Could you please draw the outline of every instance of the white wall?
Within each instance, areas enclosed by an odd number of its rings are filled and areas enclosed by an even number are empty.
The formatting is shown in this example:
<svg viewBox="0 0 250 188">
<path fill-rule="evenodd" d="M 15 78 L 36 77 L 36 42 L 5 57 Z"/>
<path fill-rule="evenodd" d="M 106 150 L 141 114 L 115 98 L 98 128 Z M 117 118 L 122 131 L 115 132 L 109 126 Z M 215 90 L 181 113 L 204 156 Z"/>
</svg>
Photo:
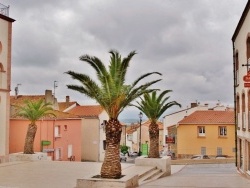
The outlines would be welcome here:
<svg viewBox="0 0 250 188">
<path fill-rule="evenodd" d="M 11 40 L 9 41 L 10 32 L 8 26 L 9 28 L 9 22 L 6 21 L 0 18 L 0 40 L 2 48 L 0 52 L 0 62 L 3 66 L 4 71 L 0 72 L 0 124 L 0 156 L 3 155 L 7 155 L 9 151 L 9 110 L 10 106 L 9 101 L 10 80 L 8 80 L 8 76 L 10 75 L 10 71 L 8 63 L 11 60 L 7 57 L 10 55 L 9 46 L 10 45 L 12 45 L 7 42 L 11 42 Z"/>
<path fill-rule="evenodd" d="M 100 140 L 98 141 L 100 141 L 99 148 L 99 161 L 104 161 L 105 151 L 104 149 L 103 151 L 103 140 L 106 140 L 106 136 L 104 126 L 101 125 L 105 119 L 107 122 L 109 119 L 109 117 L 107 113 L 105 112 L 107 111 L 103 111 L 99 116 L 100 123 L 99 128 L 100 126 L 99 132 L 99 136 Z"/>
</svg>

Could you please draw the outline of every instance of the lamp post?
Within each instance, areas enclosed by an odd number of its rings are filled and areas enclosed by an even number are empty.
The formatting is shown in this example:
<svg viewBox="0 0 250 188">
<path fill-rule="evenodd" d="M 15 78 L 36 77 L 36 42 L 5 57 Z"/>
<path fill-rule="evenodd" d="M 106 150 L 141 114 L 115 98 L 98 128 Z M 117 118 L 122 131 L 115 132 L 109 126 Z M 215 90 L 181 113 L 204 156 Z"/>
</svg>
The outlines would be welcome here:
<svg viewBox="0 0 250 188">
<path fill-rule="evenodd" d="M 140 122 L 140 126 L 139 139 L 139 151 L 138 155 L 141 156 L 141 127 L 142 117 L 143 115 L 141 111 L 138 115 L 139 115 Z"/>
</svg>

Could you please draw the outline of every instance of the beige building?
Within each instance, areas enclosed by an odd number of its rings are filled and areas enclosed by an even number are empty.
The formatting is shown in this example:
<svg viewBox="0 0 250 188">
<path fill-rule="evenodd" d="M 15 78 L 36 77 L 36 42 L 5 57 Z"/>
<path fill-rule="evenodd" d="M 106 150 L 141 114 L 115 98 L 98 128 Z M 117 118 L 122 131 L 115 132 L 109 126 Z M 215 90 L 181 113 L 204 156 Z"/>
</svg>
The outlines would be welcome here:
<svg viewBox="0 0 250 188">
<path fill-rule="evenodd" d="M 250 23 L 250 1 L 248 1 L 240 19 L 234 33 L 232 37 L 233 52 L 233 56 L 234 78 L 234 95 L 236 111 L 235 110 L 235 115 L 237 134 L 237 167 L 240 172 L 244 174 L 250 178 Z"/>
<path fill-rule="evenodd" d="M 8 142 L 9 136 L 9 114 L 10 101 L 11 79 L 11 59 L 12 37 L 12 23 L 16 20 L 14 20 L 8 16 L 9 8 L 10 7 L 5 7 L 4 5 L 0 4 L 0 56 L 0 163 L 2 162 L 1 161 L 5 161 L 5 157 L 3 157 L 9 153 L 9 140 Z"/>
<path fill-rule="evenodd" d="M 130 149 L 130 152 L 139 152 L 139 144 L 141 141 L 141 144 L 149 144 L 150 140 L 149 135 L 149 129 L 150 121 L 148 120 L 146 121 L 141 123 L 141 127 L 140 124 L 134 124 L 130 126 L 127 127 L 126 131 L 127 135 L 127 139 L 126 144 Z M 159 151 L 163 150 L 163 144 L 162 140 L 163 134 L 163 123 L 158 121 L 157 123 L 159 127 Z M 141 138 L 140 136 L 141 133 Z"/>
<path fill-rule="evenodd" d="M 81 145 L 82 157 L 82 161 L 102 161 L 104 160 L 105 152 L 105 143 L 106 139 L 105 130 L 105 122 L 109 119 L 108 115 L 104 109 L 99 105 L 90 105 L 82 106 L 78 105 L 66 112 L 77 115 L 82 118 L 82 125 L 81 130 L 82 132 L 81 137 L 82 135 Z"/>
</svg>

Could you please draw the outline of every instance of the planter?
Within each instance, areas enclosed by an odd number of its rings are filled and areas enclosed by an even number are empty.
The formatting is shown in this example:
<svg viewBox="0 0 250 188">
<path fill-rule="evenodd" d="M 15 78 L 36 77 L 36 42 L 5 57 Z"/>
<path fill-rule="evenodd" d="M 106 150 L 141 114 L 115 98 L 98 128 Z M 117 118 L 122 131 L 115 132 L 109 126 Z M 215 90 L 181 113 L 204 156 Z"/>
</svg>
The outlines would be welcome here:
<svg viewBox="0 0 250 188">
<path fill-rule="evenodd" d="M 139 184 L 138 183 L 139 176 L 137 175 L 126 175 L 119 179 L 114 179 L 98 178 L 94 178 L 90 176 L 86 177 L 85 177 L 82 179 L 77 179 L 77 183 L 76 188 L 108 188 L 112 187 L 119 188 L 129 188 L 138 187 Z"/>
<path fill-rule="evenodd" d="M 138 166 L 154 166 L 158 168 L 156 169 L 160 169 L 163 173 L 161 177 L 170 176 L 171 174 L 171 157 L 167 156 L 164 156 L 160 158 L 148 158 L 144 156 L 140 156 L 142 157 L 137 157 L 135 160 L 135 165 Z"/>
<path fill-rule="evenodd" d="M 35 161 L 44 160 L 48 160 L 47 155 L 47 153 L 37 152 L 34 154 L 24 154 L 21 152 L 19 153 L 15 153 L 9 154 L 9 160 L 10 162 L 17 161 Z"/>
</svg>

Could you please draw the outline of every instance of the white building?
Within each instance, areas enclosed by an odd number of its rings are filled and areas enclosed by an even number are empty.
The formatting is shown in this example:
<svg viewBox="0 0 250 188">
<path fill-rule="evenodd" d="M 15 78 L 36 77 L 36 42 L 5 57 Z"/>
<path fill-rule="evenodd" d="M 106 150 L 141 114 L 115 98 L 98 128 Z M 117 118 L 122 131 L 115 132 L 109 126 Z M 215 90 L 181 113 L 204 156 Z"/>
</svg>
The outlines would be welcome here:
<svg viewBox="0 0 250 188">
<path fill-rule="evenodd" d="M 16 20 L 14 20 L 9 17 L 8 18 L 9 7 L 3 6 L 5 5 L 0 4 L 0 163 L 4 161 L 5 161 L 5 157 L 9 152 L 9 118 L 10 106 L 11 74 L 11 54 L 12 34 L 12 23 Z"/>
<path fill-rule="evenodd" d="M 239 171 L 249 177 L 250 177 L 250 23 L 250 11 L 249 13 L 250 5 L 250 1 L 248 1 L 240 19 L 234 33 L 232 37 L 233 53 L 234 75 L 234 90 L 235 108 L 236 106 L 235 115 L 237 135 L 237 142 L 236 140 L 237 148 L 237 167 Z"/>
</svg>

